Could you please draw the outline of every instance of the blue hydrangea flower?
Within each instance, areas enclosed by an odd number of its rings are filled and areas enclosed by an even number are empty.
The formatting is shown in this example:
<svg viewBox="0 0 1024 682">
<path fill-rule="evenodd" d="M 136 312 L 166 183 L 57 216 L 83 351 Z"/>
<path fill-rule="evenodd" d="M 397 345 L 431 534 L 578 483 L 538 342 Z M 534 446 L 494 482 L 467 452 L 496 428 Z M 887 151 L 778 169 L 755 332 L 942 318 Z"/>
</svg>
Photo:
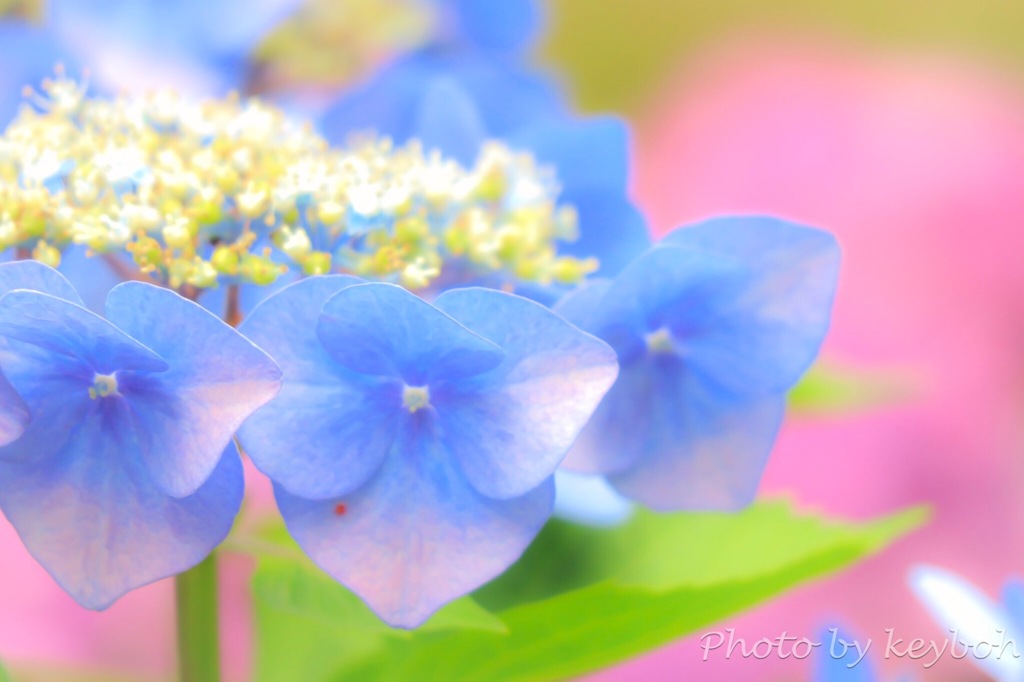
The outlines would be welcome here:
<svg viewBox="0 0 1024 682">
<path fill-rule="evenodd" d="M 731 510 L 747 505 L 753 498 L 783 416 L 786 392 L 814 360 L 827 329 L 838 273 L 839 249 L 829 234 L 771 218 L 733 217 L 714 219 L 672 232 L 613 279 L 597 279 L 568 295 L 555 307 L 567 320 L 609 342 L 617 351 L 622 372 L 566 460 L 566 469 L 605 475 L 619 492 L 656 509 Z"/>
<path fill-rule="evenodd" d="M 457 92 L 464 100 L 446 105 L 459 115 L 459 119 L 449 122 L 453 131 L 467 124 L 493 138 L 503 139 L 517 130 L 567 113 L 566 106 L 555 83 L 544 75 L 528 71 L 512 63 L 491 60 L 472 54 L 431 49 L 408 55 L 380 70 L 364 83 L 346 91 L 322 116 L 319 127 L 332 144 L 342 143 L 353 133 L 372 131 L 401 143 L 421 136 L 423 125 L 439 119 L 430 107 L 443 104 L 443 93 Z M 467 161 L 465 147 L 447 151 L 463 162 Z M 471 111 L 462 107 L 465 101 L 473 104 Z"/>
<path fill-rule="evenodd" d="M 954 638 L 961 654 L 968 648 L 972 653 L 964 657 L 998 682 L 1019 682 L 1024 679 L 1024 581 L 1015 576 L 1005 583 L 1000 600 L 996 602 L 956 573 L 933 566 L 919 565 L 910 570 L 909 581 L 911 589 L 941 628 L 940 637 L 948 639 L 952 648 Z"/>
<path fill-rule="evenodd" d="M 0 20 L 0 85 L 0 124 L 6 124 L 17 107 L 23 85 L 36 85 L 40 78 L 53 71 L 56 61 L 89 67 L 94 88 L 115 92 L 124 88 L 145 92 L 156 85 L 162 88 L 172 87 L 189 94 L 218 94 L 243 85 L 248 75 L 248 56 L 269 30 L 298 6 L 301 0 L 186 0 L 172 3 L 159 0 L 50 0 L 46 3 L 43 26 L 36 27 L 19 20 Z"/>
<path fill-rule="evenodd" d="M 552 474 L 617 373 L 613 349 L 530 300 L 488 289 L 452 289 L 429 304 L 393 284 L 366 284 L 345 275 L 300 280 L 258 306 L 241 327 L 246 335 L 276 358 L 285 375 L 281 394 L 246 423 L 238 436 L 254 463 L 273 479 L 279 507 L 292 535 L 317 564 L 360 596 L 389 624 L 416 627 L 440 606 L 493 578 L 514 562 L 551 515 L 553 498 Z"/>
<path fill-rule="evenodd" d="M 447 20 L 442 23 L 442 35 L 438 35 L 438 41 L 443 43 L 468 46 L 493 55 L 514 55 L 529 45 L 538 33 L 542 23 L 542 10 L 537 0 L 505 0 L 497 3 L 492 0 L 434 0 Z"/>
<path fill-rule="evenodd" d="M 373 74 L 364 84 L 345 91 L 324 116 L 322 123 L 328 137 L 335 144 L 352 132 L 372 130 L 403 143 L 416 135 L 422 117 L 421 106 L 440 87 L 453 86 L 476 104 L 473 116 L 490 136 L 500 138 L 524 126 L 567 112 L 566 104 L 555 82 L 549 76 L 522 65 L 521 52 L 537 34 L 542 22 L 538 3 L 534 0 L 508 0 L 498 3 L 487 0 L 432 0 L 440 16 L 436 33 L 428 44 L 413 51 Z"/>
<path fill-rule="evenodd" d="M 245 418 L 275 395 L 280 385 L 280 371 L 267 355 L 219 319 L 169 290 L 131 281 L 112 289 L 107 300 L 105 319 L 85 309 L 73 287 L 59 273 L 35 261 L 0 264 L 0 366 L 33 415 L 23 437 L 0 449 L 0 507 L 31 553 L 81 605 L 102 610 L 132 588 L 187 570 L 208 555 L 227 535 L 241 503 L 243 488 L 241 461 L 231 438 Z"/>
<path fill-rule="evenodd" d="M 170 3 L 159 0 L 51 0 L 47 4 L 46 23 L 62 43 L 68 46 L 91 69 L 100 85 L 113 89 L 125 87 L 144 91 L 155 83 L 193 94 L 216 94 L 242 86 L 247 75 L 249 53 L 270 29 L 299 5 L 301 0 L 187 0 Z"/>
<path fill-rule="evenodd" d="M 844 629 L 833 626 L 819 632 L 815 641 L 821 645 L 816 649 L 812 658 L 813 671 L 811 678 L 812 682 L 880 682 L 871 648 L 864 652 L 864 647 L 868 646 L 866 638 L 859 638 Z M 860 644 L 861 650 L 857 648 L 856 644 Z"/>
<path fill-rule="evenodd" d="M 578 214 L 579 238 L 560 247 L 560 253 L 581 258 L 596 257 L 601 265 L 596 274 L 606 277 L 615 276 L 652 244 L 645 219 L 628 197 L 630 158 L 630 143 L 628 127 L 623 120 L 609 115 L 583 118 L 556 117 L 521 129 L 508 136 L 510 147 L 531 151 L 539 162 L 555 168 L 562 188 L 561 201 L 574 207 Z"/>
</svg>

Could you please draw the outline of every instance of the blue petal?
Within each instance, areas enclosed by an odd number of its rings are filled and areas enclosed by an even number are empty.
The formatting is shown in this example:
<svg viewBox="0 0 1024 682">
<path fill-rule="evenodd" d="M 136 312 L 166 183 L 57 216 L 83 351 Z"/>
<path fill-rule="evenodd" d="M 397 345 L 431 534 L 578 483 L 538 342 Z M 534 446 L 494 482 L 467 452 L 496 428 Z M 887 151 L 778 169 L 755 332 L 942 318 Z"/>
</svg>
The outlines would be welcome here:
<svg viewBox="0 0 1024 682">
<path fill-rule="evenodd" d="M 44 293 L 81 306 L 85 306 L 81 298 L 70 282 L 59 272 L 37 261 L 28 260 L 5 263 L 0 266 L 0 297 L 16 289 L 23 289 Z"/>
<path fill-rule="evenodd" d="M 21 437 L 24 433 L 30 418 L 30 413 L 24 401 L 4 375 L 0 374 L 0 447 L 7 445 Z M 0 450 L 0 457 L 2 457 L 2 450 Z"/>
<path fill-rule="evenodd" d="M 559 182 L 566 191 L 598 190 L 622 194 L 626 193 L 630 165 L 628 128 L 622 120 L 612 117 L 595 117 L 581 120 L 555 118 L 515 133 L 508 139 L 511 146 L 531 150 L 538 160 L 557 169 Z"/>
<path fill-rule="evenodd" d="M 416 136 L 419 110 L 431 84 L 438 78 L 446 78 L 458 84 L 475 105 L 488 137 L 502 138 L 523 127 L 535 124 L 564 112 L 565 104 L 556 86 L 545 77 L 512 66 L 460 55 L 421 52 L 387 67 L 367 83 L 348 92 L 326 112 L 321 121 L 321 129 L 331 143 L 344 143 L 349 135 L 355 132 L 373 131 L 403 144 Z"/>
<path fill-rule="evenodd" d="M 467 168 L 472 166 L 486 137 L 484 125 L 474 102 L 455 81 L 449 78 L 437 78 L 428 87 L 419 106 L 416 119 L 414 136 L 421 141 L 426 151 L 438 150 L 444 155 L 457 161 Z"/>
<path fill-rule="evenodd" d="M 566 110 L 566 101 L 558 84 L 545 75 L 516 65 L 495 63 L 484 60 L 466 58 L 461 60 L 450 59 L 445 70 L 450 77 L 455 78 L 476 103 L 491 138 L 506 138 L 515 131 L 564 114 Z M 434 68 L 446 66 L 445 58 L 436 58 Z"/>
<path fill-rule="evenodd" d="M 554 516 L 585 525 L 598 526 L 616 526 L 625 522 L 632 515 L 633 505 L 614 490 L 603 477 L 576 473 L 560 469 L 555 473 L 556 493 Z"/>
<path fill-rule="evenodd" d="M 626 363 L 645 351 L 645 336 L 665 326 L 669 319 L 679 327 L 686 323 L 695 328 L 702 322 L 716 322 L 713 293 L 734 288 L 743 282 L 744 271 L 737 263 L 715 255 L 678 247 L 664 246 L 648 250 L 627 267 L 614 281 L 596 288 L 588 285 L 571 292 L 556 305 L 555 310 L 572 323 L 610 343 L 618 351 L 620 362 Z"/>
<path fill-rule="evenodd" d="M 742 263 L 747 272 L 741 284 L 715 292 L 714 317 L 703 323 L 684 341 L 691 360 L 737 390 L 779 391 L 789 389 L 814 360 L 827 331 L 837 282 L 840 256 L 838 244 L 829 233 L 766 217 L 729 217 L 715 219 L 677 230 L 665 237 L 664 243 L 689 248 Z"/>
<path fill-rule="evenodd" d="M 560 196 L 560 203 L 575 207 L 578 216 L 579 238 L 575 241 L 558 244 L 559 253 L 580 258 L 597 257 L 600 267 L 596 274 L 606 277 L 615 276 L 650 247 L 651 241 L 645 218 L 626 197 L 612 192 L 596 190 L 570 190 Z"/>
<path fill-rule="evenodd" d="M 36 346 L 56 354 L 69 355 L 85 363 L 98 374 L 111 374 L 119 370 L 161 372 L 168 368 L 167 362 L 153 351 L 126 335 L 104 319 L 75 304 L 46 294 L 16 289 L 0 298 L 0 337 Z"/>
<path fill-rule="evenodd" d="M 535 36 L 541 24 L 541 12 L 536 0 L 504 0 L 497 2 L 490 0 L 449 0 L 454 6 L 458 14 L 460 30 L 465 39 L 482 49 L 498 52 L 510 52 L 523 48 L 527 42 Z"/>
<path fill-rule="evenodd" d="M 113 91 L 125 88 L 138 91 L 157 81 L 164 87 L 172 87 L 193 94 L 208 94 L 239 86 L 245 70 L 244 45 L 230 45 L 231 40 L 219 40 L 217 34 L 232 35 L 231 26 L 240 22 L 213 24 L 204 10 L 219 3 L 205 3 L 192 0 L 170 3 L 153 0 L 55 0 L 47 3 L 47 22 L 63 44 L 67 45 L 92 69 L 91 81 L 102 89 Z"/>
<path fill-rule="evenodd" d="M 29 551 L 70 595 L 84 607 L 101 611 L 132 589 L 184 571 L 199 563 L 226 537 L 240 508 L 244 487 L 241 463 L 235 445 L 229 445 L 210 479 L 192 496 L 179 500 L 166 495 L 148 478 L 131 431 L 125 428 L 127 406 L 106 400 L 96 402 L 75 436 L 53 461 L 41 465 L 0 463 L 0 506 Z"/>
<path fill-rule="evenodd" d="M 725 387 L 743 395 L 766 394 L 788 390 L 814 359 L 827 329 L 837 272 L 838 252 L 830 235 L 805 228 L 781 231 L 770 230 L 760 247 L 770 255 L 758 256 L 743 249 L 706 248 L 675 238 L 643 254 L 620 274 L 600 306 L 594 306 L 590 317 L 570 320 L 609 341 L 622 355 L 633 352 L 644 335 L 664 329 L 670 332 L 681 354 Z M 698 229 L 697 236 L 707 233 Z"/>
<path fill-rule="evenodd" d="M 303 0 L 217 0 L 213 2 L 206 0 L 181 0 L 173 5 L 183 19 L 191 24 L 201 37 L 202 43 L 212 50 L 224 54 L 235 53 L 246 56 L 281 22 L 286 19 L 303 4 Z M 167 3 L 156 0 L 158 8 L 166 7 Z"/>
<path fill-rule="evenodd" d="M 382 70 L 379 74 L 362 86 L 351 89 L 326 111 L 320 120 L 320 129 L 328 140 L 334 145 L 345 145 L 352 134 L 373 131 L 382 136 L 390 137 L 401 145 L 415 135 L 416 122 L 415 118 L 419 108 L 419 101 L 425 89 L 423 83 L 433 75 L 416 61 L 401 61 Z"/>
<path fill-rule="evenodd" d="M 318 336 L 329 354 L 339 363 L 357 373 L 401 378 L 408 386 L 421 386 L 440 381 L 451 381 L 478 374 L 498 366 L 504 358 L 501 348 L 464 327 L 455 320 L 399 286 L 381 283 L 371 283 L 348 287 L 334 296 L 324 305 L 317 328 Z"/>
<path fill-rule="evenodd" d="M 141 456 L 155 484 L 172 497 L 187 497 L 208 479 L 237 430 L 249 415 L 272 399 L 281 385 L 281 372 L 269 356 L 235 330 L 198 305 L 169 290 L 139 282 L 122 283 L 111 292 L 107 302 L 107 318 L 125 332 L 159 353 L 171 365 L 168 371 L 155 375 L 129 375 L 119 380 L 119 391 L 131 405 Z"/>
<path fill-rule="evenodd" d="M 278 485 L 275 489 L 278 504 L 291 534 L 318 565 L 361 597 L 388 624 L 409 629 L 423 623 L 440 606 L 467 593 L 503 572 L 518 558 L 550 516 L 555 488 L 549 479 L 524 496 L 509 500 L 487 499 L 465 481 L 452 454 L 446 451 L 432 432 L 431 412 L 424 410 L 408 416 L 383 466 L 367 484 L 344 498 L 316 502 L 293 496 Z"/>
<path fill-rule="evenodd" d="M 32 417 L 22 437 L 5 447 L 0 447 L 0 461 L 41 462 L 51 459 L 75 434 L 92 404 L 88 391 L 94 382 L 95 370 L 81 359 L 18 341 L 0 338 L 0 364 L 6 377 L 25 402 Z"/>
<path fill-rule="evenodd" d="M 614 280 L 598 277 L 586 280 L 561 298 L 553 308 L 555 312 L 579 327 L 592 333 L 603 330 L 603 322 L 605 318 L 605 301 L 614 284 Z"/>
<path fill-rule="evenodd" d="M 757 487 L 783 417 L 785 400 L 781 395 L 750 399 L 736 398 L 690 368 L 677 356 L 659 355 L 624 364 L 618 380 L 601 403 L 566 460 L 565 468 L 576 471 L 607 474 L 610 483 L 624 495 L 659 510 L 735 510 L 749 504 L 756 495 Z"/>
<path fill-rule="evenodd" d="M 869 640 L 857 638 L 839 628 L 828 628 L 818 634 L 816 641 L 822 643 L 814 655 L 814 664 L 812 676 L 813 682 L 877 682 L 879 678 L 871 661 L 866 657 L 858 662 L 861 653 L 853 643 L 860 643 L 861 650 L 868 645 Z"/>
<path fill-rule="evenodd" d="M 517 296 L 480 288 L 450 290 L 437 298 L 435 306 L 504 350 L 505 356 L 502 363 L 490 372 L 450 386 L 431 399 L 437 409 L 446 446 L 454 453 L 471 483 L 483 494 L 500 499 L 522 495 L 552 475 L 616 376 L 617 364 L 614 351 L 599 339 L 584 333 L 539 304 Z"/>
<path fill-rule="evenodd" d="M 998 651 L 999 643 L 1011 639 L 1007 634 L 1020 636 L 1013 632 L 1015 623 L 1012 613 L 1002 604 L 996 603 L 974 585 L 959 575 L 938 567 L 926 565 L 916 565 L 909 570 L 908 581 L 911 590 L 926 608 L 944 633 L 955 631 L 955 639 L 960 649 L 967 647 L 983 652 L 988 644 Z M 998 682 L 1016 682 L 1024 678 L 1024 660 L 1014 655 L 973 656 L 973 663 Z"/>
<path fill-rule="evenodd" d="M 237 77 L 247 54 L 275 25 L 298 7 L 300 0 L 182 0 L 172 3 L 155 0 L 51 0 L 47 7 L 49 21 L 66 41 L 102 60 L 125 46 L 160 57 L 170 56 L 172 61 L 200 63 L 215 70 L 230 68 Z"/>
<path fill-rule="evenodd" d="M 112 289 L 125 280 L 101 257 L 87 256 L 85 247 L 77 246 L 69 249 L 62 254 L 59 271 L 71 284 L 83 302 L 73 301 L 98 314 L 102 314 L 107 297 Z M 110 253 L 109 258 L 122 260 L 127 271 L 135 271 L 136 267 L 128 254 L 120 254 Z"/>
<path fill-rule="evenodd" d="M 1014 577 L 1007 581 L 1002 590 L 1002 601 L 1011 618 L 1012 635 L 1017 646 L 1024 646 L 1024 640 L 1018 639 L 1024 632 L 1024 580 L 1018 577 Z"/>
<path fill-rule="evenodd" d="M 239 430 L 239 440 L 258 468 L 291 493 L 311 499 L 323 499 L 343 495 L 364 483 L 379 467 L 394 440 L 393 421 L 401 406 L 400 387 L 354 373 L 334 361 L 324 348 L 315 332 L 323 304 L 340 290 L 363 281 L 349 276 L 322 276 L 305 279 L 286 287 L 255 308 L 239 329 L 274 358 L 281 368 L 285 379 L 279 396 L 257 412 Z"/>
<path fill-rule="evenodd" d="M 43 79 L 53 75 L 55 66 L 60 63 L 73 67 L 68 55 L 53 35 L 23 21 L 0 18 L 0 112 L 0 129 L 4 129 L 14 119 L 23 100 L 22 91 L 25 86 L 38 86 Z"/>
</svg>

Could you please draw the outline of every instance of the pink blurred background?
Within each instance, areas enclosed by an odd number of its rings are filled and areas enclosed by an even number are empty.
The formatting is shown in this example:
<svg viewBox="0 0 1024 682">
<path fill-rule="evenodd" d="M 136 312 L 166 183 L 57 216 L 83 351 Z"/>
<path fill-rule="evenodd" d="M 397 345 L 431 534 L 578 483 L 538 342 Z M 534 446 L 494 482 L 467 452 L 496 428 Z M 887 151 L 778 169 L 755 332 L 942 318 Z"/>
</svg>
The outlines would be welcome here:
<svg viewBox="0 0 1024 682">
<path fill-rule="evenodd" d="M 830 617 L 838 618 L 863 637 L 883 638 L 886 627 L 913 637 L 940 638 L 944 635 L 911 596 L 904 581 L 908 566 L 926 561 L 954 569 L 993 595 L 1009 575 L 1024 572 L 1024 239 L 1024 93 L 1017 69 L 954 49 L 881 47 L 860 40 L 825 38 L 813 31 L 780 32 L 775 26 L 733 34 L 665 58 L 654 87 L 624 107 L 635 126 L 634 195 L 658 233 L 713 213 L 772 212 L 836 232 L 844 248 L 844 267 L 832 331 L 822 356 L 834 365 L 886 373 L 908 386 L 907 396 L 897 403 L 851 414 L 790 420 L 762 483 L 763 496 L 790 495 L 804 507 L 858 520 L 927 502 L 935 512 L 928 526 L 880 555 L 840 575 L 811 585 L 716 628 L 733 627 L 749 641 L 781 634 L 811 635 Z M 39 679 L 65 680 L 64 668 L 84 662 L 124 671 L 124 680 L 164 680 L 173 667 L 172 588 L 168 581 L 131 593 L 102 615 L 78 608 L 28 556 L 11 528 L 0 519 L 0 651 L 12 661 L 48 661 Z M 697 638 L 686 639 L 636 661 L 591 677 L 596 682 L 807 679 L 807 664 L 769 659 L 702 662 Z M 231 680 L 248 680 L 247 560 L 230 556 L 224 574 L 224 642 Z M 947 659 L 929 671 L 890 660 L 883 665 L 888 678 L 905 671 L 927 681 L 984 679 L 973 667 Z M 551 60 L 573 48 L 556 46 L 546 53 Z M 265 490 L 265 481 L 254 475 L 253 487 Z"/>
</svg>

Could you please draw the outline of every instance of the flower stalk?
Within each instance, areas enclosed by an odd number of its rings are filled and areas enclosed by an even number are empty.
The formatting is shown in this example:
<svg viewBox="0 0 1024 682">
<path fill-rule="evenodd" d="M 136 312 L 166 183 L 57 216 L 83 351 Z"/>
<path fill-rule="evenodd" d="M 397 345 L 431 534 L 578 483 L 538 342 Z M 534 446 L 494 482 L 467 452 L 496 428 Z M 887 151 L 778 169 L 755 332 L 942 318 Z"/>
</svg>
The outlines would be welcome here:
<svg viewBox="0 0 1024 682">
<path fill-rule="evenodd" d="M 175 580 L 176 593 L 179 681 L 184 682 L 220 682 L 217 565 L 217 555 L 213 553 L 195 567 L 177 576 Z"/>
</svg>

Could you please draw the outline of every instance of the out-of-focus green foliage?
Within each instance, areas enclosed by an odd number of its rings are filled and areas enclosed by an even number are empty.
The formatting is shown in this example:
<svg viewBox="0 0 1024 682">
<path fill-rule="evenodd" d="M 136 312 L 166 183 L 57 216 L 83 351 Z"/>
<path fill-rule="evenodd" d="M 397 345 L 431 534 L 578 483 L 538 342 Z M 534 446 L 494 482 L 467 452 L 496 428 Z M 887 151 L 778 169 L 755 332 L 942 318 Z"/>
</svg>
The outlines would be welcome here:
<svg viewBox="0 0 1024 682">
<path fill-rule="evenodd" d="M 413 0 L 306 0 L 303 6 L 268 36 L 257 50 L 255 57 L 261 68 L 256 88 L 271 89 L 289 84 L 316 85 L 339 87 L 365 76 L 369 70 L 396 54 L 419 47 L 428 41 L 430 34 L 436 30 L 435 19 L 427 4 Z"/>
<path fill-rule="evenodd" d="M 813 367 L 789 394 L 789 406 L 796 413 L 803 415 L 832 415 L 868 411 L 911 399 L 913 391 L 911 382 L 902 378 L 897 373 L 878 369 L 870 370 L 857 370 L 824 364 Z"/>
<path fill-rule="evenodd" d="M 548 9 L 550 30 L 541 51 L 542 59 L 565 72 L 581 106 L 588 110 L 634 111 L 657 92 L 667 76 L 700 50 L 739 34 L 764 33 L 805 34 L 818 41 L 834 37 L 886 48 L 924 48 L 977 56 L 1024 70 L 1024 3 L 1011 0 L 944 0 L 935 3 L 918 0 L 710 0 L 633 0 L 629 2 L 596 2 L 592 0 L 550 0 Z"/>
<path fill-rule="evenodd" d="M 43 10 L 43 0 L 0 0 L 0 19 L 8 17 L 20 17 L 34 19 L 39 19 Z M 0 682 L 4 679 L 0 678 Z"/>
<path fill-rule="evenodd" d="M 302 679 L 306 682 L 413 680 L 420 682 L 537 682 L 564 679 L 619 662 L 683 636 L 701 631 L 719 620 L 874 553 L 920 524 L 925 514 L 917 509 L 867 524 L 848 524 L 797 514 L 784 503 L 770 501 L 737 514 L 657 514 L 641 510 L 622 527 L 596 529 L 552 520 L 516 566 L 474 595 L 452 603 L 416 632 L 393 630 L 381 624 L 357 598 L 311 565 L 279 528 L 268 545 L 278 550 L 261 558 L 254 581 L 257 621 L 257 681 L 280 682 Z"/>
</svg>

